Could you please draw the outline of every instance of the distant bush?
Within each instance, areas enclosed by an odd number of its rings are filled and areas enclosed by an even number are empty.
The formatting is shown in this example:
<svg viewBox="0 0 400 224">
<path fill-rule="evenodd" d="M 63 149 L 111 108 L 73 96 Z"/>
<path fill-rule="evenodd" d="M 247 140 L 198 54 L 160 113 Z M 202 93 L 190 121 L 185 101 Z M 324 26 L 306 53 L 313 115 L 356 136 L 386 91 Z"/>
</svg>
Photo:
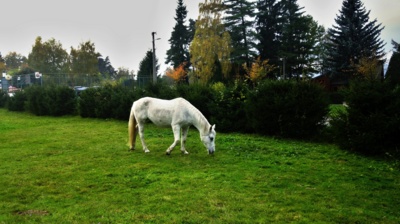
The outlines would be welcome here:
<svg viewBox="0 0 400 224">
<path fill-rule="evenodd" d="M 247 119 L 253 129 L 257 132 L 263 134 L 295 138 L 301 138 L 313 136 L 319 132 L 323 126 L 323 122 L 329 110 L 329 102 L 328 97 L 322 88 L 316 84 L 305 82 L 281 81 L 275 81 L 267 80 L 259 85 L 255 90 L 251 91 L 246 102 L 246 107 Z"/>
<path fill-rule="evenodd" d="M 393 88 L 392 84 L 375 81 L 359 81 L 351 83 L 350 88 L 344 91 L 345 100 L 348 106 L 347 111 L 341 113 L 331 122 L 334 136 L 336 143 L 344 148 L 371 155 L 397 151 L 399 150 L 400 142 L 399 134 L 400 132 L 400 86 Z"/>
<path fill-rule="evenodd" d="M 46 87 L 36 86 L 32 86 L 25 89 L 26 97 L 26 109 L 30 112 L 36 115 L 41 116 L 45 115 L 56 116 L 70 115 L 75 114 L 77 104 L 76 99 L 76 95 L 73 89 L 65 86 L 50 86 Z"/>
<path fill-rule="evenodd" d="M 14 96 L 8 98 L 6 105 L 9 111 L 24 111 L 25 109 L 25 103 L 27 99 L 27 95 L 22 91 L 17 91 L 19 92 L 15 92 Z"/>
<path fill-rule="evenodd" d="M 2 108 L 6 106 L 7 98 L 8 100 L 8 95 L 7 93 L 0 90 L 0 108 Z"/>
</svg>

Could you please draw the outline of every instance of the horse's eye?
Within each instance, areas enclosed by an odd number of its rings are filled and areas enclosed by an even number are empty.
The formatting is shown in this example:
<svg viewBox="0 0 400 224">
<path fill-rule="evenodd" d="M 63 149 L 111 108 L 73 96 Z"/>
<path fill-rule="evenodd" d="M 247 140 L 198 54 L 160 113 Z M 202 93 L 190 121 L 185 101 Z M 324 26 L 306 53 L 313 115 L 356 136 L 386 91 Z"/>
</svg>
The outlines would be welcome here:
<svg viewBox="0 0 400 224">
<path fill-rule="evenodd" d="M 210 140 L 213 141 L 215 139 L 212 137 L 210 137 Z"/>
</svg>

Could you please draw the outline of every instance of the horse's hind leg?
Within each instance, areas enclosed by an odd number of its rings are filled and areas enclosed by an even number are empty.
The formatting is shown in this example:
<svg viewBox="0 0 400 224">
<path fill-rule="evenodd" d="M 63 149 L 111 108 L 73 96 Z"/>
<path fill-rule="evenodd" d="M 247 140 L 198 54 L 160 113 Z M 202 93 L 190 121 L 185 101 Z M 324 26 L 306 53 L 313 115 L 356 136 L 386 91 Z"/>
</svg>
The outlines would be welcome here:
<svg viewBox="0 0 400 224">
<path fill-rule="evenodd" d="M 143 149 L 145 153 L 149 153 L 150 152 L 147 147 L 144 140 L 144 123 L 142 122 L 138 122 L 138 126 L 139 134 L 141 141 Z"/>
<path fill-rule="evenodd" d="M 171 152 L 174 148 L 179 142 L 180 138 L 180 129 L 181 129 L 179 125 L 176 125 L 172 126 L 172 127 L 174 135 L 174 141 L 170 147 L 166 150 L 166 154 L 169 155 L 170 155 Z"/>
<path fill-rule="evenodd" d="M 190 127 L 190 126 L 186 127 L 183 127 L 182 130 L 181 146 L 181 150 L 183 154 L 190 154 L 186 151 L 185 146 L 187 137 L 188 131 Z"/>
</svg>

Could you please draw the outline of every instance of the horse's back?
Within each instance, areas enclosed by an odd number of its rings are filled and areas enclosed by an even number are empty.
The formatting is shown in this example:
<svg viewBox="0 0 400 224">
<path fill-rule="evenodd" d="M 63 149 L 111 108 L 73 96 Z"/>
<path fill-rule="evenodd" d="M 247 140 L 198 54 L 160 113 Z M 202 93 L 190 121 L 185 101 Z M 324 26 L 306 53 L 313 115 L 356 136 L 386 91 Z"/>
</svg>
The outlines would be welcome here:
<svg viewBox="0 0 400 224">
<path fill-rule="evenodd" d="M 145 97 L 138 100 L 133 103 L 132 109 L 135 114 L 136 119 L 141 120 L 149 119 L 157 125 L 163 126 L 167 125 L 171 125 L 176 118 L 179 112 L 186 109 L 185 105 L 189 103 L 185 99 L 181 98 L 177 98 L 170 100 L 166 100 L 148 97 Z"/>
</svg>

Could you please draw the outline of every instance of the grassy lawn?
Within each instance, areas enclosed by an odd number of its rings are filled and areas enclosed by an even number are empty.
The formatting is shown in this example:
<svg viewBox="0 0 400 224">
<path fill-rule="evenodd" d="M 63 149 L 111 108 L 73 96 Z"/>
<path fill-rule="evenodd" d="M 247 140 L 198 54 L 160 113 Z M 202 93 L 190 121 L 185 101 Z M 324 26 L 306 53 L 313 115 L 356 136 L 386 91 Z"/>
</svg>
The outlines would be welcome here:
<svg viewBox="0 0 400 224">
<path fill-rule="evenodd" d="M 144 154 L 139 143 L 137 151 L 128 152 L 127 122 L 107 120 L 84 119 L 77 117 L 38 117 L 23 113 L 12 113 L 0 108 L 0 223 L 289 223 L 400 223 L 400 172 L 388 163 L 345 152 L 332 145 L 284 140 L 251 135 L 218 133 L 215 156 L 209 156 L 200 141 L 198 132 L 193 127 L 189 132 L 187 144 L 189 155 L 182 155 L 177 147 L 169 157 L 163 153 L 172 142 L 172 130 L 148 125 L 145 132 L 150 154 Z"/>
</svg>

